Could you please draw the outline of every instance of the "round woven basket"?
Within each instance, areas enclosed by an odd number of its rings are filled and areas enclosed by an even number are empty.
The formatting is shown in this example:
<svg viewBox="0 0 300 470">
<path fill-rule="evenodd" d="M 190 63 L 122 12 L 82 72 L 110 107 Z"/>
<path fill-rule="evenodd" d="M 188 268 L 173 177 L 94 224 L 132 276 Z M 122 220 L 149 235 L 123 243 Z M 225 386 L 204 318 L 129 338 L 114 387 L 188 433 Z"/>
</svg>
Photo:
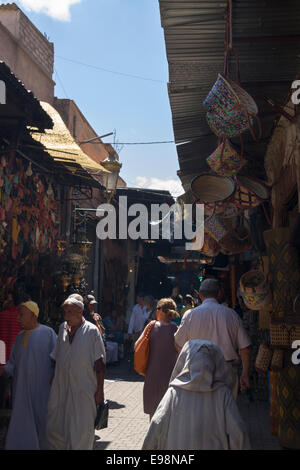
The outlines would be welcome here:
<svg viewBox="0 0 300 470">
<path fill-rule="evenodd" d="M 231 178 L 218 175 L 203 174 L 194 178 L 191 183 L 191 189 L 194 195 L 198 202 L 205 203 L 213 203 L 227 200 L 234 194 L 235 188 L 235 183 Z"/>
<path fill-rule="evenodd" d="M 258 293 L 265 293 L 268 289 L 268 285 L 267 280 L 263 272 L 258 270 L 251 270 L 241 276 L 240 281 L 240 287 L 241 293 L 251 294 Z"/>
<path fill-rule="evenodd" d="M 251 270 L 243 275 L 240 279 L 240 290 L 243 300 L 245 304 L 249 309 L 256 310 L 260 310 L 270 304 L 272 300 L 272 295 L 269 286 L 268 282 L 263 272 L 258 270 Z"/>
<path fill-rule="evenodd" d="M 243 186 L 249 191 L 253 193 L 258 198 L 262 201 L 264 201 L 268 200 L 269 196 L 269 192 L 266 186 L 262 183 L 261 182 L 249 177 L 239 175 L 238 180 L 241 184 Z"/>
</svg>

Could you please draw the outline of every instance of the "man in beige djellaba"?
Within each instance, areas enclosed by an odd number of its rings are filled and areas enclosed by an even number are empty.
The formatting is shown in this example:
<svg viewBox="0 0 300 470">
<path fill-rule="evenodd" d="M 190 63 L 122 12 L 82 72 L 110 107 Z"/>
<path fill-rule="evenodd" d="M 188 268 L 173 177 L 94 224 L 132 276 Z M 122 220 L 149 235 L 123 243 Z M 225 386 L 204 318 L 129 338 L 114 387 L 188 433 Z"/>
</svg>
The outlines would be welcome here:
<svg viewBox="0 0 300 470">
<path fill-rule="evenodd" d="M 63 304 L 65 322 L 61 324 L 56 345 L 51 355 L 55 363 L 55 372 L 49 397 L 46 432 L 48 441 L 52 450 L 92 450 L 94 442 L 94 424 L 97 412 L 96 405 L 101 404 L 104 400 L 105 350 L 101 336 L 97 327 L 83 318 L 84 305 L 79 296 L 71 296 Z"/>
</svg>

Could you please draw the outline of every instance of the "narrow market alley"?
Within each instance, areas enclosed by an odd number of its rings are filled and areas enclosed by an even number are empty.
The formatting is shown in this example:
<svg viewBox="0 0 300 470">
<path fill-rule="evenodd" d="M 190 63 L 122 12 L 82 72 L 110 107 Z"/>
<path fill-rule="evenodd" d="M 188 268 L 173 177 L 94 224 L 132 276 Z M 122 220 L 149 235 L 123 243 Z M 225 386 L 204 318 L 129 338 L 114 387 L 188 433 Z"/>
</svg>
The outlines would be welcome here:
<svg viewBox="0 0 300 470">
<path fill-rule="evenodd" d="M 138 375 L 133 369 L 132 364 L 125 359 L 123 359 L 118 366 L 108 366 L 106 375 L 105 386 L 105 397 L 110 402 L 109 419 L 109 424 L 108 428 L 96 432 L 94 450 L 140 450 L 149 425 L 148 415 L 143 413 L 143 377 Z M 251 445 L 253 450 L 282 450 L 277 438 L 270 433 L 269 418 L 269 410 L 266 402 L 260 401 L 249 402 L 248 398 L 240 395 L 238 399 L 238 403 L 241 414 L 248 428 Z"/>
</svg>

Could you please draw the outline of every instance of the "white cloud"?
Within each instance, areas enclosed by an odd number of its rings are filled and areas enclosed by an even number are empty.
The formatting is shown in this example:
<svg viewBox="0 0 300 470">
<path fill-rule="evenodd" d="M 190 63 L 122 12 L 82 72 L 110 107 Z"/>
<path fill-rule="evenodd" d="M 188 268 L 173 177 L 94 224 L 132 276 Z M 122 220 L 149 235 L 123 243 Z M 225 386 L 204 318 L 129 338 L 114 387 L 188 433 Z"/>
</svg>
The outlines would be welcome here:
<svg viewBox="0 0 300 470">
<path fill-rule="evenodd" d="M 184 191 L 179 179 L 162 179 L 154 177 L 149 177 L 140 176 L 136 177 L 136 186 L 140 188 L 150 189 L 165 190 L 170 191 L 170 192 L 174 198 L 184 193 Z"/>
<path fill-rule="evenodd" d="M 19 0 L 20 5 L 24 7 L 25 9 L 39 13 L 40 12 L 44 13 L 55 19 L 63 21 L 70 21 L 71 16 L 70 15 L 70 7 L 75 4 L 79 3 L 83 0 Z"/>
</svg>

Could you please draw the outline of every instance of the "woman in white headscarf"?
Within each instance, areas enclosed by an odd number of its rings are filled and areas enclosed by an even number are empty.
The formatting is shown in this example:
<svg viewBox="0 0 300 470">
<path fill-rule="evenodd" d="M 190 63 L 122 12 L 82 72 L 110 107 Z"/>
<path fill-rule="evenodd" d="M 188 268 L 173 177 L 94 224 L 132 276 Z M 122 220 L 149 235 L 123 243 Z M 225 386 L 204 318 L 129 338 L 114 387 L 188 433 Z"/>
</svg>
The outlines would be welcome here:
<svg viewBox="0 0 300 470">
<path fill-rule="evenodd" d="M 245 425 L 240 415 L 231 391 L 231 374 L 220 349 L 210 341 L 192 340 L 186 342 L 175 365 L 170 381 L 168 389 L 160 403 L 153 417 L 142 448 L 144 450 L 246 450 L 251 448 Z"/>
</svg>

